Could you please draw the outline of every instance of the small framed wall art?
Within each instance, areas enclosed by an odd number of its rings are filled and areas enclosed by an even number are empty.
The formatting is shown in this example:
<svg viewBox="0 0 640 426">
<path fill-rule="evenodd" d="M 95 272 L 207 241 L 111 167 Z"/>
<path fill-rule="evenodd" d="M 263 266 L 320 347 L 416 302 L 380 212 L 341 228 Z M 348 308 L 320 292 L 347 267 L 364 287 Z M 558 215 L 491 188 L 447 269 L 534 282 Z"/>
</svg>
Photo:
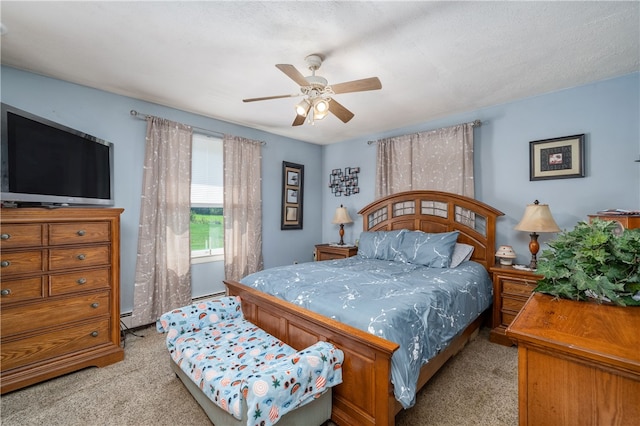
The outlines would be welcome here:
<svg viewBox="0 0 640 426">
<path fill-rule="evenodd" d="M 577 178 L 585 176 L 585 155 L 584 151 L 585 139 L 585 134 L 579 134 L 564 137 L 534 141 L 530 141 L 530 181 L 567 178 Z"/>
<path fill-rule="evenodd" d="M 282 201 L 281 224 L 281 230 L 303 229 L 303 195 L 304 173 L 304 165 L 297 164 L 283 161 L 283 184 Z"/>
</svg>

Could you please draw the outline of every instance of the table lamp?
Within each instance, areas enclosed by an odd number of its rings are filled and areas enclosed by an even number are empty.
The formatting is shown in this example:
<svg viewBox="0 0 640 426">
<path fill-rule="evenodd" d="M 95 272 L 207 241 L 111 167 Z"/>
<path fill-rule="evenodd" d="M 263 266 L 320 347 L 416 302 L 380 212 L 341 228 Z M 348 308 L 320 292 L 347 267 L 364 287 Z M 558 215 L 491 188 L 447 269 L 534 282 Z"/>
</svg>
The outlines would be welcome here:
<svg viewBox="0 0 640 426">
<path fill-rule="evenodd" d="M 515 230 L 530 232 L 531 239 L 529 245 L 529 249 L 532 255 L 531 262 L 528 267 L 533 270 L 537 269 L 537 260 L 536 256 L 539 250 L 538 236 L 538 232 L 559 232 L 561 231 L 552 216 L 548 204 L 541 204 L 536 199 L 533 204 L 527 205 L 523 216 L 520 222 L 515 226 Z"/>
<path fill-rule="evenodd" d="M 337 208 L 332 222 L 334 224 L 340 224 L 339 236 L 340 234 L 340 241 L 337 245 L 345 245 L 343 240 L 344 232 L 344 224 L 351 223 L 353 222 L 348 213 L 347 209 L 342 205 Z"/>
</svg>

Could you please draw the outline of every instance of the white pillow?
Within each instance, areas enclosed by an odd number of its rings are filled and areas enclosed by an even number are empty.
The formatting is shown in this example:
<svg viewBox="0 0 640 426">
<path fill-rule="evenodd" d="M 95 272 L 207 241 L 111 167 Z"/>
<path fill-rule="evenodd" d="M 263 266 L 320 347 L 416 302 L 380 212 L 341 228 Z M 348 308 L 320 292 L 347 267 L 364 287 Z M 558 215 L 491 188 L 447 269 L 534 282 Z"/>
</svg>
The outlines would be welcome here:
<svg viewBox="0 0 640 426">
<path fill-rule="evenodd" d="M 449 268 L 454 268 L 464 261 L 468 261 L 471 257 L 474 250 L 474 247 L 470 245 L 461 243 L 456 243 L 454 249 L 453 253 L 451 257 L 451 263 Z"/>
</svg>

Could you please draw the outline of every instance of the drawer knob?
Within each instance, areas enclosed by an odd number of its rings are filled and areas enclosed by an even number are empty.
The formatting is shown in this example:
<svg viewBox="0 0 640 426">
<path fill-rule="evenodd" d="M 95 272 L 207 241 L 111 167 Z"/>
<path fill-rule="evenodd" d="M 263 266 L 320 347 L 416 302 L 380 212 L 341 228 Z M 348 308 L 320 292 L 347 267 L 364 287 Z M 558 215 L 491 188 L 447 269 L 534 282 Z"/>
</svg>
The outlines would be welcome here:
<svg viewBox="0 0 640 426">
<path fill-rule="evenodd" d="M 86 231 L 84 230 L 79 230 L 78 232 L 77 230 L 77 235 L 80 236 L 84 236 L 86 233 Z"/>
<path fill-rule="evenodd" d="M 11 290 L 9 289 L 3 289 L 0 291 L 0 295 L 5 296 L 7 296 L 11 294 Z"/>
<path fill-rule="evenodd" d="M 87 282 L 86 278 L 81 278 L 77 280 L 77 283 L 81 285 L 86 283 Z"/>
<path fill-rule="evenodd" d="M 0 267 L 6 267 L 10 266 L 11 262 L 6 260 L 0 262 Z"/>
<path fill-rule="evenodd" d="M 0 235 L 0 239 L 5 240 L 7 240 L 11 238 L 11 235 L 6 233 L 4 233 Z"/>
<path fill-rule="evenodd" d="M 79 254 L 78 256 L 77 254 L 77 259 L 80 260 L 84 260 L 86 259 L 86 255 L 84 254 Z"/>
<path fill-rule="evenodd" d="M 92 337 L 97 337 L 99 335 L 98 331 L 93 331 L 91 334 Z"/>
<path fill-rule="evenodd" d="M 99 307 L 99 303 L 97 302 L 95 302 L 91 304 L 92 309 L 93 308 L 97 308 Z"/>
</svg>

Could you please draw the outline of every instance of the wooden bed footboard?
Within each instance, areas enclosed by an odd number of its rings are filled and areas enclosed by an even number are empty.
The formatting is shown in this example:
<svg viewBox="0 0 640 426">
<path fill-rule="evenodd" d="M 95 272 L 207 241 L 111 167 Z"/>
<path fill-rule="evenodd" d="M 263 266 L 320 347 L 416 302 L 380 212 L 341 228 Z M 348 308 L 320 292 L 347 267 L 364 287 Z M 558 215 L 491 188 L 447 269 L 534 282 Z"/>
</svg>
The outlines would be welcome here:
<svg viewBox="0 0 640 426">
<path fill-rule="evenodd" d="M 224 281 L 229 295 L 238 296 L 242 299 L 242 307 L 245 317 L 250 321 L 289 345 L 298 350 L 305 348 L 318 341 L 328 341 L 343 351 L 345 356 L 343 368 L 343 383 L 333 388 L 332 420 L 339 425 L 393 425 L 396 412 L 396 402 L 390 382 L 392 353 L 400 347 L 394 343 L 302 308 L 234 281 Z"/>
<path fill-rule="evenodd" d="M 402 410 L 402 406 L 395 398 L 391 381 L 391 359 L 393 352 L 399 348 L 397 344 L 328 318 L 234 281 L 224 281 L 227 288 L 227 294 L 241 297 L 243 313 L 247 319 L 294 348 L 300 350 L 318 341 L 328 341 L 343 351 L 345 356 L 343 368 L 343 383 L 333 388 L 332 420 L 339 425 L 395 425 L 395 414 Z M 487 310 L 455 338 L 447 348 L 422 367 L 418 382 L 419 391 L 447 360 L 458 353 L 477 332 L 487 315 Z"/>
</svg>

